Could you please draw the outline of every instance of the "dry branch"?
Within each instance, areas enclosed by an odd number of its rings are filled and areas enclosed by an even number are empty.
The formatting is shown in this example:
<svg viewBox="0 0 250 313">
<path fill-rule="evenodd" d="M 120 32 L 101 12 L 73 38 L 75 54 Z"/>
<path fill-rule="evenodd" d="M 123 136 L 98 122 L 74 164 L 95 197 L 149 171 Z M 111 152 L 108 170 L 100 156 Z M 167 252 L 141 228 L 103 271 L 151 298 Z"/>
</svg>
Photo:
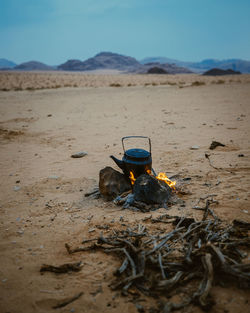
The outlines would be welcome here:
<svg viewBox="0 0 250 313">
<path fill-rule="evenodd" d="M 60 302 L 56 305 L 51 308 L 56 309 L 64 307 L 69 304 L 75 301 L 80 298 L 83 294 L 83 292 L 80 292 L 80 293 L 73 297 L 67 300 L 62 301 Z"/>
<path fill-rule="evenodd" d="M 55 266 L 51 265 L 43 264 L 40 270 L 40 272 L 44 272 L 47 271 L 57 273 L 64 273 L 73 272 L 71 271 L 77 272 L 81 270 L 83 266 L 83 264 L 80 260 L 80 262 L 72 263 L 67 263 L 59 266 Z"/>
<path fill-rule="evenodd" d="M 120 289 L 123 295 L 129 295 L 132 288 L 137 288 L 139 293 L 142 292 L 147 295 L 167 296 L 171 298 L 173 294 L 192 283 L 198 284 L 196 292 L 189 294 L 186 300 L 180 303 L 167 302 L 162 308 L 163 312 L 170 312 L 187 306 L 191 303 L 198 305 L 205 309 L 210 308 L 214 302 L 210 294 L 213 285 L 224 280 L 233 284 L 237 283 L 245 288 L 250 288 L 250 265 L 242 262 L 247 254 L 239 250 L 239 246 L 247 249 L 250 245 L 250 239 L 248 235 L 249 224 L 241 221 L 235 221 L 230 225 L 223 223 L 214 213 L 209 206 L 213 201 L 214 194 L 198 199 L 205 202 L 203 219 L 199 221 L 189 218 L 165 214 L 155 219 L 150 219 L 154 224 L 169 221 L 176 227 L 172 230 L 161 235 L 156 231 L 148 232 L 145 226 L 141 224 L 134 228 L 128 227 L 124 230 L 113 230 L 107 237 L 101 233 L 99 237 L 89 240 L 84 240 L 82 246 L 73 248 L 65 244 L 68 253 L 85 252 L 92 250 L 99 250 L 117 256 L 122 263 L 114 273 L 118 278 L 109 285 L 113 289 Z M 206 218 L 211 215 L 211 219 Z"/>
</svg>

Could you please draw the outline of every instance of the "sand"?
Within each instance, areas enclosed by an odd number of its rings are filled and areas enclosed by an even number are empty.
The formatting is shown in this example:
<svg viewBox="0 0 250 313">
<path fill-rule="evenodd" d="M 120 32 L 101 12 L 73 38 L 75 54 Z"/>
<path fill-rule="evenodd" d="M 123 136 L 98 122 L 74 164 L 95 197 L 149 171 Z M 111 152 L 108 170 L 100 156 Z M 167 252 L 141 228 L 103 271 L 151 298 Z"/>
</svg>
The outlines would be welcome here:
<svg viewBox="0 0 250 313">
<path fill-rule="evenodd" d="M 69 255 L 64 246 L 66 242 L 77 247 L 83 239 L 97 237 L 101 231 L 100 225 L 109 225 L 109 230 L 102 230 L 105 234 L 122 227 L 122 222 L 134 226 L 140 223 L 151 229 L 152 223 L 142 220 L 151 214 L 125 210 L 101 199 L 85 198 L 84 194 L 98 185 L 99 170 L 108 165 L 118 169 L 109 156 L 122 157 L 121 137 L 128 135 L 143 135 L 151 137 L 152 145 L 153 166 L 156 172 L 163 171 L 170 176 L 175 174 L 192 178 L 186 186 L 187 194 L 180 197 L 186 202 L 185 208 L 174 204 L 167 213 L 202 218 L 202 212 L 192 209 L 199 198 L 213 193 L 219 204 L 213 205 L 214 212 L 222 219 L 229 222 L 236 218 L 250 222 L 249 194 L 250 180 L 250 75 L 220 77 L 204 77 L 196 75 L 96 75 L 76 73 L 16 73 L 0 72 L 0 161 L 1 167 L 0 214 L 0 313 L 55 312 L 52 308 L 58 301 L 72 297 L 83 291 L 82 297 L 56 312 L 138 312 L 130 298 L 120 296 L 119 292 L 111 291 L 108 286 L 113 279 L 113 272 L 120 262 L 113 256 L 98 252 Z M 250 291 L 234 288 L 214 287 L 211 292 L 216 302 L 213 312 L 248 312 Z M 78 273 L 57 275 L 53 273 L 40 274 L 39 270 L 43 263 L 56 265 L 83 260 L 83 269 Z M 219 147 L 212 151 L 208 149 L 213 140 L 223 143 L 226 147 Z M 85 150 L 89 155 L 78 159 L 71 158 L 71 154 Z M 141 303 L 146 310 L 155 305 L 155 298 Z M 152 212 L 153 218 L 167 212 L 165 208 Z M 202 312 L 198 307 L 191 306 L 184 312 Z M 204 154 L 209 153 L 212 164 L 220 170 L 212 168 Z M 171 230 L 171 226 L 156 225 L 161 229 Z M 189 149 L 194 145 L 199 147 L 195 150 Z"/>
<path fill-rule="evenodd" d="M 110 70 L 98 70 L 90 72 L 60 72 L 56 71 L 46 72 L 20 72 L 14 71 L 10 72 L 6 71 L 0 71 L 0 90 L 5 91 L 13 90 L 18 91 L 23 90 L 27 90 L 31 91 L 41 89 L 53 89 L 73 87 L 123 87 L 146 86 L 155 86 L 159 85 L 168 86 L 177 86 L 180 88 L 184 87 L 206 85 L 211 84 L 238 83 L 250 83 L 250 75 L 246 74 L 240 75 L 214 76 L 205 76 L 192 74 L 170 75 L 154 75 L 150 74 L 144 75 L 135 75 L 131 74 L 119 75 L 120 71 Z"/>
</svg>

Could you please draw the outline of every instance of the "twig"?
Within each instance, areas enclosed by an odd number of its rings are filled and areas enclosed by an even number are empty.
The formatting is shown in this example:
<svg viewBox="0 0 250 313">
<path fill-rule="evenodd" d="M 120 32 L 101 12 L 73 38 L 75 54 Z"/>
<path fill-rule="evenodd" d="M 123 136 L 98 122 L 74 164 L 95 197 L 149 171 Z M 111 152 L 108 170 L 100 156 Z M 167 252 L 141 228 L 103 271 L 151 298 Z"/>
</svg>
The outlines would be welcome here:
<svg viewBox="0 0 250 313">
<path fill-rule="evenodd" d="M 166 279 L 166 277 L 162 263 L 162 259 L 161 252 L 159 252 L 158 257 L 159 265 L 161 270 L 162 278 L 165 279 Z"/>
<path fill-rule="evenodd" d="M 218 195 L 216 194 L 210 194 L 203 197 L 200 197 L 197 202 L 195 206 L 199 206 L 197 205 L 201 202 L 199 201 L 203 201 L 209 198 L 210 198 L 214 199 L 212 198 Z"/>
<path fill-rule="evenodd" d="M 192 260 L 190 256 L 191 256 L 192 251 L 193 247 L 193 244 L 196 238 L 195 239 L 190 241 L 185 257 L 185 260 L 189 265 L 192 264 Z"/>
<path fill-rule="evenodd" d="M 172 311 L 181 309 L 189 305 L 190 304 L 192 299 L 191 298 L 181 303 L 175 303 L 169 302 L 171 303 L 166 303 L 163 309 L 162 313 L 171 313 Z"/>
<path fill-rule="evenodd" d="M 125 278 L 124 280 L 120 281 L 117 283 L 113 285 L 111 285 L 111 287 L 113 290 L 119 288 L 121 286 L 125 285 L 138 279 L 143 277 L 143 274 L 140 273 L 140 274 L 130 276 Z"/>
<path fill-rule="evenodd" d="M 69 254 L 73 254 L 74 253 L 87 251 L 91 250 L 104 249 L 106 248 L 100 245 L 97 245 L 95 242 L 93 245 L 86 247 L 78 247 L 73 249 L 66 243 L 65 242 L 65 247 L 67 250 Z"/>
<path fill-rule="evenodd" d="M 86 195 L 83 196 L 88 197 L 92 195 L 99 194 L 100 194 L 99 188 L 97 187 L 92 191 L 84 194 Z"/>
<path fill-rule="evenodd" d="M 222 168 L 215 167 L 211 162 L 210 157 L 210 155 L 206 153 L 205 152 L 205 156 L 208 160 L 211 167 L 217 170 L 222 170 Z"/>
<path fill-rule="evenodd" d="M 188 236 L 195 231 L 200 228 L 204 225 L 202 222 L 197 222 L 192 224 L 191 224 L 187 231 L 186 230 L 186 234 L 185 232 L 181 237 L 183 239 Z M 192 226 L 193 225 L 196 227 L 192 228 Z"/>
<path fill-rule="evenodd" d="M 169 239 L 170 239 L 177 233 L 184 229 L 186 227 L 183 227 L 177 228 L 178 225 L 177 225 L 175 230 L 174 230 L 166 235 L 162 241 L 156 246 L 151 250 L 146 253 L 147 256 L 153 253 L 163 247 Z"/>
<path fill-rule="evenodd" d="M 170 279 L 160 280 L 162 281 L 157 282 L 156 288 L 159 290 L 165 290 L 165 291 L 170 289 L 176 285 L 183 276 L 185 274 L 181 271 L 179 271 Z"/>
<path fill-rule="evenodd" d="M 126 245 L 127 246 L 131 248 L 131 249 L 134 253 L 138 253 L 139 249 L 138 249 L 129 241 L 125 239 L 117 238 L 117 240 L 121 243 L 125 243 Z"/>
<path fill-rule="evenodd" d="M 200 303 L 202 307 L 206 307 L 210 305 L 212 303 L 211 302 L 207 300 L 207 298 L 212 287 L 213 279 L 213 266 L 211 260 L 211 254 L 208 253 L 204 256 L 202 256 L 202 260 L 203 266 L 205 270 L 205 276 L 202 281 L 200 285 L 199 290 L 196 295 L 199 297 L 199 303 Z"/>
<path fill-rule="evenodd" d="M 219 220 L 219 219 L 213 211 L 209 206 L 211 203 L 218 203 L 218 201 L 210 199 L 207 199 L 206 202 L 205 207 L 194 206 L 193 209 L 204 211 L 203 217 L 202 219 L 203 221 L 206 220 L 206 219 L 209 213 L 215 220 Z"/>
<path fill-rule="evenodd" d="M 135 276 L 136 274 L 136 268 L 135 264 L 133 260 L 125 248 L 116 248 L 112 249 L 113 248 L 109 249 L 105 249 L 104 252 L 115 252 L 119 251 L 123 252 L 128 259 L 130 263 L 132 271 L 132 275 Z"/>
<path fill-rule="evenodd" d="M 247 230 L 250 230 L 250 223 L 245 221 L 235 219 L 234 221 L 233 219 L 233 224 L 236 228 L 237 227 Z"/>
<path fill-rule="evenodd" d="M 83 266 L 83 264 L 80 260 L 80 262 L 74 263 L 68 263 L 58 266 L 49 265 L 43 264 L 40 270 L 40 272 L 44 272 L 47 271 L 57 273 L 67 273 L 73 271 L 77 272 L 81 270 Z"/>
<path fill-rule="evenodd" d="M 128 259 L 126 256 L 122 264 L 119 269 L 117 269 L 114 273 L 115 276 L 120 276 L 126 269 L 129 263 Z"/>
<path fill-rule="evenodd" d="M 56 305 L 51 308 L 55 309 L 61 308 L 75 301 L 80 298 L 83 294 L 83 292 L 80 292 L 80 293 L 73 297 L 69 299 L 62 302 L 60 302 Z"/>
</svg>

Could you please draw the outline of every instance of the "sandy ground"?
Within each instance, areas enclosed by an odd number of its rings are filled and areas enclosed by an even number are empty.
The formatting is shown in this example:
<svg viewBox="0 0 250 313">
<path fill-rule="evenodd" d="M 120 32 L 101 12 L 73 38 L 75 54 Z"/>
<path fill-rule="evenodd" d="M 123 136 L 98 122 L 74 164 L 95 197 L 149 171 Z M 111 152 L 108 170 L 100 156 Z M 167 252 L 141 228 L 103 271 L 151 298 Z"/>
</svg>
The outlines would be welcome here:
<svg viewBox="0 0 250 313">
<path fill-rule="evenodd" d="M 13 90 L 17 91 L 24 90 L 52 89 L 74 87 L 122 87 L 145 86 L 155 86 L 159 85 L 168 86 L 179 86 L 179 88 L 191 86 L 214 84 L 235 83 L 250 83 L 250 75 L 245 74 L 241 75 L 232 75 L 212 77 L 192 74 L 172 75 L 131 75 L 133 74 L 119 75 L 119 71 L 111 70 L 98 70 L 90 72 L 59 72 L 55 71 L 49 72 L 16 72 L 0 71 L 0 90 L 5 91 Z"/>
<path fill-rule="evenodd" d="M 111 291 L 108 286 L 113 279 L 113 271 L 120 263 L 115 257 L 98 251 L 69 255 L 64 246 L 66 242 L 77 247 L 83 239 L 98 237 L 101 225 L 109 225 L 109 230 L 103 230 L 105 234 L 122 227 L 122 222 L 133 227 L 140 223 L 150 229 L 154 225 L 142 220 L 151 214 L 124 210 L 101 199 L 84 198 L 84 193 L 92 190 L 98 183 L 99 170 L 106 166 L 116 166 L 108 155 L 122 156 L 121 137 L 128 135 L 147 135 L 152 141 L 153 168 L 158 172 L 163 170 L 170 176 L 178 173 L 191 179 L 186 187 L 189 193 L 181 198 L 187 203 L 185 207 L 173 205 L 167 213 L 201 218 L 202 213 L 192 208 L 200 197 L 215 193 L 219 203 L 212 208 L 220 218 L 229 222 L 236 218 L 250 222 L 249 194 L 250 178 L 250 75 L 223 77 L 203 77 L 196 75 L 159 76 L 131 75 L 93 75 L 53 73 L 0 73 L 0 128 L 0 169 L 1 173 L 0 206 L 0 313 L 37 312 L 138 312 L 130 297 L 121 297 L 119 292 Z M 211 292 L 217 302 L 212 312 L 247 312 L 249 308 L 250 291 L 240 289 L 216 287 Z M 80 260 L 85 264 L 79 273 L 57 275 L 53 273 L 39 274 L 42 263 L 57 265 Z M 59 301 L 75 296 L 80 292 L 84 293 L 79 299 L 61 309 L 51 309 Z M 210 151 L 209 147 L 213 139 L 227 145 Z M 72 153 L 87 150 L 88 155 L 79 159 L 70 158 Z M 147 310 L 156 304 L 154 299 L 146 300 L 140 304 Z M 191 306 L 184 312 L 202 312 L 198 307 Z M 204 153 L 209 153 L 212 164 L 220 169 L 212 169 Z M 166 208 L 151 213 L 154 217 L 166 213 Z M 156 225 L 160 229 L 170 230 L 172 226 Z M 121 89 L 109 86 L 113 84 L 122 85 Z M 195 145 L 199 146 L 197 150 L 189 149 Z"/>
</svg>

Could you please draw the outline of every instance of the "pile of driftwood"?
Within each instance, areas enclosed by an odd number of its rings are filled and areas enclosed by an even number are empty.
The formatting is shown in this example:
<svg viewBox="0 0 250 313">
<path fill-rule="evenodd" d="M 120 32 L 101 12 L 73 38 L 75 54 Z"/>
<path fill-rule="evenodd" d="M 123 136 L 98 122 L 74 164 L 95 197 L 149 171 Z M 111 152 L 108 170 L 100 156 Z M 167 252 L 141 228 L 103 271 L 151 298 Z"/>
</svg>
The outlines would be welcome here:
<svg viewBox="0 0 250 313">
<path fill-rule="evenodd" d="M 168 300 L 158 310 L 165 313 L 193 304 L 199 305 L 204 309 L 208 309 L 215 303 L 210 294 L 211 288 L 215 285 L 223 283 L 225 285 L 232 283 L 245 288 L 250 288 L 250 264 L 244 263 L 244 259 L 247 255 L 246 251 L 250 244 L 248 233 L 250 229 L 250 224 L 242 221 L 236 220 L 230 225 L 223 223 L 212 211 L 209 207 L 210 200 L 207 200 L 202 220 L 197 221 L 192 218 L 173 216 L 165 214 L 155 219 L 149 217 L 147 222 L 156 223 L 171 223 L 175 226 L 170 232 L 148 231 L 145 226 L 141 225 L 133 229 L 129 228 L 117 231 L 113 230 L 113 234 L 106 237 L 102 234 L 97 238 L 84 241 L 82 247 L 72 248 L 66 243 L 67 250 L 69 254 L 82 251 L 97 250 L 114 254 L 121 260 L 121 265 L 113 274 L 118 278 L 109 286 L 113 289 L 120 289 L 124 295 L 130 294 L 137 295 L 141 293 L 150 297 L 161 297 L 165 296 L 169 299 L 175 295 L 180 295 L 182 300 L 178 303 L 174 303 Z"/>
</svg>

